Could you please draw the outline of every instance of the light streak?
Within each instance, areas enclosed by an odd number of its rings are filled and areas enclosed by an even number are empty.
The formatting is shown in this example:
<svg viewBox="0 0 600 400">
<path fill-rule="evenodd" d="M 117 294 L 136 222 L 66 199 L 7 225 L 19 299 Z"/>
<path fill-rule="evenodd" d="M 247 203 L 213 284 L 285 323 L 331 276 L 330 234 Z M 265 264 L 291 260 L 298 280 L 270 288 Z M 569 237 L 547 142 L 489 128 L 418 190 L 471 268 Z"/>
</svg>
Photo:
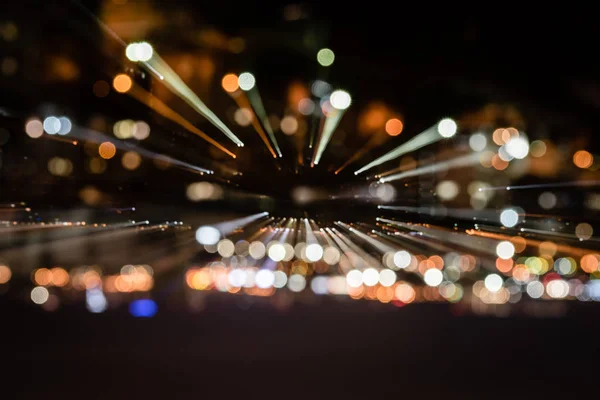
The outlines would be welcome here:
<svg viewBox="0 0 600 400">
<path fill-rule="evenodd" d="M 136 145 L 129 144 L 112 138 L 101 133 L 90 129 L 74 126 L 69 136 L 73 136 L 84 142 L 98 143 L 109 142 L 113 144 L 118 150 L 132 151 L 132 150 L 144 157 L 154 159 L 163 160 L 171 165 L 196 173 L 205 174 L 211 174 L 215 173 L 211 170 L 192 165 L 165 155 L 156 153 Z"/>
<path fill-rule="evenodd" d="M 535 189 L 557 188 L 568 187 L 591 187 L 600 186 L 600 180 L 585 180 L 581 181 L 563 182 L 556 183 L 523 185 L 505 186 L 490 187 L 484 188 L 479 188 L 479 191 L 490 191 L 505 190 L 510 191 L 514 190 Z"/>
<path fill-rule="evenodd" d="M 190 132 L 195 134 L 227 154 L 233 158 L 236 158 L 236 156 L 219 143 L 207 135 L 202 131 L 193 125 L 183 117 L 150 93 L 146 91 L 134 82 L 133 82 L 131 88 L 126 93 L 168 119 L 176 123 Z"/>
<path fill-rule="evenodd" d="M 480 158 L 479 154 L 468 154 L 470 155 L 461 156 L 450 160 L 444 161 L 421 167 L 408 171 L 380 178 L 379 181 L 383 183 L 426 174 L 438 172 L 444 170 L 457 168 L 461 168 L 478 164 Z"/>
<path fill-rule="evenodd" d="M 355 171 L 355 176 L 370 169 L 397 158 L 403 155 L 417 150 L 428 145 L 436 142 L 445 138 L 439 131 L 439 124 L 444 121 L 432 126 L 391 151 L 369 163 L 361 168 Z"/>
</svg>

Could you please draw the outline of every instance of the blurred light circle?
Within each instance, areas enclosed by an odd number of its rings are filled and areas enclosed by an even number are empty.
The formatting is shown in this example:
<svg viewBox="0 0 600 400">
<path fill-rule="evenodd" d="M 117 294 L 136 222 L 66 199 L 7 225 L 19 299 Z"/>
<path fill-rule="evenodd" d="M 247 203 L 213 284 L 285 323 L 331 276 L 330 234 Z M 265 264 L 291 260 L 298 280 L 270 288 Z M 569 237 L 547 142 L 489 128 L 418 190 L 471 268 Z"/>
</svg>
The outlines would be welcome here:
<svg viewBox="0 0 600 400">
<path fill-rule="evenodd" d="M 46 288 L 41 286 L 36 286 L 38 287 L 33 288 L 30 295 L 32 301 L 36 304 L 43 304 L 48 300 L 49 296 L 49 292 Z"/>
<path fill-rule="evenodd" d="M 376 285 L 379 281 L 379 272 L 374 268 L 366 268 L 362 273 L 362 279 L 363 283 L 367 286 L 372 286 Z"/>
<path fill-rule="evenodd" d="M 98 148 L 98 152 L 100 156 L 104 159 L 110 159 L 114 157 L 116 153 L 116 148 L 114 144 L 110 142 L 102 142 Z"/>
<path fill-rule="evenodd" d="M 349 93 L 343 90 L 335 90 L 331 95 L 329 101 L 333 107 L 339 110 L 345 110 L 350 106 L 351 102 L 351 97 Z"/>
<path fill-rule="evenodd" d="M 196 232 L 196 239 L 200 244 L 207 245 L 216 245 L 219 240 L 221 235 L 218 229 L 214 227 L 210 226 L 200 226 Z"/>
<path fill-rule="evenodd" d="M 294 274 L 289 277 L 287 284 L 288 289 L 289 289 L 293 292 L 300 292 L 304 290 L 306 286 L 306 281 L 305 277 L 299 274 Z"/>
<path fill-rule="evenodd" d="M 447 201 L 454 199 L 458 194 L 460 190 L 458 184 L 454 181 L 449 180 L 445 180 L 438 183 L 435 190 L 436 195 L 442 200 Z"/>
<path fill-rule="evenodd" d="M 153 54 L 153 48 L 149 43 L 145 42 L 140 42 L 138 43 L 133 43 L 129 44 L 126 48 L 126 55 L 129 60 L 134 62 L 136 61 L 140 61 L 144 62 L 149 61 Z"/>
<path fill-rule="evenodd" d="M 334 265 L 338 263 L 340 260 L 341 255 L 339 250 L 336 248 L 332 246 L 328 246 L 328 247 L 324 249 L 323 255 L 323 259 L 326 263 L 330 265 Z"/>
<path fill-rule="evenodd" d="M 329 290 L 328 278 L 324 276 L 315 276 L 311 281 L 310 285 L 311 289 L 315 294 L 319 295 L 323 295 L 328 294 Z"/>
<path fill-rule="evenodd" d="M 396 193 L 396 190 L 391 184 L 387 183 L 382 183 L 375 188 L 375 194 L 380 200 L 384 202 L 388 202 L 392 201 L 395 197 Z"/>
<path fill-rule="evenodd" d="M 394 264 L 395 264 L 398 268 L 403 269 L 410 265 L 411 261 L 411 257 L 410 253 L 404 250 L 402 250 L 395 253 L 393 259 Z"/>
<path fill-rule="evenodd" d="M 62 116 L 64 117 L 59 117 L 58 119 L 60 123 L 60 127 L 57 133 L 60 135 L 66 135 L 71 132 L 72 126 L 72 124 L 69 118 Z"/>
<path fill-rule="evenodd" d="M 426 271 L 425 270 L 424 279 L 425 283 L 429 286 L 434 287 L 438 286 L 442 283 L 443 279 L 443 275 L 441 271 L 435 268 L 431 268 Z"/>
<path fill-rule="evenodd" d="M 528 155 L 529 151 L 529 144 L 526 138 L 520 136 L 518 137 L 512 137 L 505 146 L 507 152 L 513 157 L 519 159 L 523 159 Z"/>
<path fill-rule="evenodd" d="M 254 242 L 250 243 L 249 249 L 249 253 L 252 258 L 257 259 L 255 260 L 261 259 L 265 256 L 266 252 L 266 250 L 265 246 L 262 242 L 258 241 L 252 241 Z"/>
<path fill-rule="evenodd" d="M 274 272 L 274 281 L 273 286 L 276 288 L 282 288 L 286 286 L 288 279 L 287 274 L 286 276 L 285 272 L 279 270 Z"/>
<path fill-rule="evenodd" d="M 136 47 L 139 45 L 136 43 L 131 43 L 127 45 L 126 50 L 126 57 L 131 61 L 135 62 L 139 60 L 137 57 Z"/>
<path fill-rule="evenodd" d="M 396 273 L 393 271 L 389 269 L 383 269 L 379 274 L 379 282 L 382 286 L 387 287 L 389 287 L 393 285 L 396 281 Z"/>
<path fill-rule="evenodd" d="M 346 276 L 346 281 L 348 286 L 352 288 L 357 288 L 361 286 L 363 282 L 363 275 L 361 271 L 356 269 L 352 269 L 354 270 L 349 271 L 347 275 Z"/>
<path fill-rule="evenodd" d="M 324 97 L 331 92 L 331 85 L 321 80 L 315 80 L 311 86 L 311 91 L 313 95 L 319 98 L 323 98 Z"/>
<path fill-rule="evenodd" d="M 285 258 L 286 254 L 286 252 L 285 248 L 282 244 L 278 243 L 276 243 L 271 245 L 268 249 L 268 255 L 272 260 L 277 262 L 281 261 Z"/>
<path fill-rule="evenodd" d="M 526 287 L 526 291 L 528 295 L 532 298 L 536 299 L 541 298 L 544 292 L 544 287 L 542 283 L 538 281 L 533 281 L 529 283 L 528 283 Z"/>
<path fill-rule="evenodd" d="M 234 254 L 235 246 L 233 242 L 231 240 L 227 239 L 223 239 L 218 242 L 217 247 L 218 254 L 225 258 L 231 257 Z"/>
<path fill-rule="evenodd" d="M 481 151 L 485 149 L 487 145 L 487 140 L 486 136 L 482 133 L 476 133 L 472 135 L 471 135 L 469 139 L 469 144 L 470 148 L 474 151 Z"/>
<path fill-rule="evenodd" d="M 124 74 L 118 74 L 113 80 L 113 86 L 116 91 L 120 93 L 125 93 L 130 90 L 133 84 L 132 80 L 131 79 L 128 75 Z"/>
<path fill-rule="evenodd" d="M 135 139 L 139 140 L 143 140 L 149 137 L 150 132 L 150 128 L 148 124 L 146 122 L 142 121 L 136 121 L 133 127 L 132 131 L 132 135 Z"/>
<path fill-rule="evenodd" d="M 235 74 L 231 73 L 230 74 L 226 74 L 222 79 L 222 86 L 224 90 L 230 93 L 236 92 L 239 87 L 239 79 Z"/>
<path fill-rule="evenodd" d="M 240 74 L 238 78 L 238 84 L 241 89 L 245 91 L 249 91 L 250 90 L 254 87 L 256 82 L 255 78 L 252 74 L 248 72 L 243 72 L 245 73 Z"/>
<path fill-rule="evenodd" d="M 491 292 L 497 292 L 501 289 L 503 285 L 503 281 L 502 277 L 497 274 L 491 274 L 485 277 L 484 284 L 487 290 Z"/>
<path fill-rule="evenodd" d="M 587 240 L 591 238 L 593 234 L 593 228 L 590 224 L 583 222 L 585 223 L 581 223 L 577 224 L 575 231 L 576 236 L 582 241 Z"/>
<path fill-rule="evenodd" d="M 440 135 L 445 138 L 447 138 L 451 137 L 455 135 L 457 131 L 457 125 L 455 121 L 449 118 L 447 118 L 440 121 L 437 126 L 437 130 Z"/>
<path fill-rule="evenodd" d="M 125 152 L 122 157 L 121 161 L 124 168 L 129 170 L 133 170 L 137 169 L 140 165 L 142 160 L 141 161 L 141 157 L 138 153 L 131 151 L 127 152 Z"/>
<path fill-rule="evenodd" d="M 244 127 L 249 126 L 252 122 L 253 118 L 253 114 L 251 110 L 246 108 L 238 108 L 234 113 L 234 119 L 237 124 Z"/>
<path fill-rule="evenodd" d="M 503 259 L 508 259 L 513 257 L 515 252 L 515 248 L 513 244 L 509 241 L 503 241 L 498 244 L 496 248 L 496 252 L 498 256 L 499 257 Z"/>
<path fill-rule="evenodd" d="M 242 269 L 234 269 L 229 272 L 228 277 L 228 283 L 233 287 L 241 287 L 246 283 L 246 279 L 247 275 L 246 271 Z"/>
<path fill-rule="evenodd" d="M 28 136 L 32 138 L 38 138 L 42 136 L 44 131 L 43 123 L 38 119 L 31 119 L 26 122 L 25 127 L 25 131 Z"/>
<path fill-rule="evenodd" d="M 540 140 L 536 140 L 531 143 L 529 153 L 534 157 L 538 158 L 543 156 L 546 154 L 547 148 L 546 144 L 542 141 Z"/>
<path fill-rule="evenodd" d="M 263 289 L 269 288 L 273 286 L 275 281 L 275 277 L 272 271 L 267 269 L 261 269 L 261 270 L 257 272 L 254 279 L 255 281 L 255 285 L 260 288 Z"/>
<path fill-rule="evenodd" d="M 53 116 L 52 116 L 45 118 L 43 123 L 43 127 L 46 132 L 47 133 L 51 135 L 57 134 L 60 131 L 61 127 L 61 123 L 59 119 Z"/>
<path fill-rule="evenodd" d="M 323 257 L 324 253 L 322 246 L 318 244 L 314 243 L 309 245 L 308 245 L 305 250 L 306 257 L 309 261 L 314 262 L 318 261 Z"/>
<path fill-rule="evenodd" d="M 566 297 L 569 293 L 569 284 L 565 281 L 561 279 L 554 279 L 547 283 L 546 287 L 546 291 L 551 298 L 558 298 L 558 299 Z"/>
<path fill-rule="evenodd" d="M 288 115 L 283 118 L 280 123 L 280 128 L 283 133 L 287 135 L 291 135 L 295 134 L 298 128 L 298 121 L 294 116 Z"/>
<path fill-rule="evenodd" d="M 517 225 L 519 221 L 519 217 L 518 212 L 513 209 L 509 208 L 503 210 L 500 215 L 500 221 L 502 225 L 509 228 L 513 227 Z"/>
<path fill-rule="evenodd" d="M 557 198 L 555 194 L 551 192 L 544 192 L 539 195 L 538 200 L 538 204 L 543 208 L 547 210 L 547 209 L 551 209 L 555 207 L 557 203 Z"/>
<path fill-rule="evenodd" d="M 301 114 L 306 115 L 310 115 L 314 112 L 315 108 L 315 104 L 311 99 L 307 98 L 304 98 L 299 101 L 298 106 L 298 110 Z"/>
<path fill-rule="evenodd" d="M 335 56 L 333 51 L 327 48 L 322 48 L 324 49 L 319 50 L 317 54 L 317 60 L 320 65 L 326 67 L 332 65 L 335 59 Z"/>
<path fill-rule="evenodd" d="M 392 118 L 387 121 L 385 125 L 385 129 L 387 134 L 391 136 L 396 136 L 400 134 L 402 132 L 403 128 L 403 124 L 401 120 L 397 118 Z"/>
</svg>

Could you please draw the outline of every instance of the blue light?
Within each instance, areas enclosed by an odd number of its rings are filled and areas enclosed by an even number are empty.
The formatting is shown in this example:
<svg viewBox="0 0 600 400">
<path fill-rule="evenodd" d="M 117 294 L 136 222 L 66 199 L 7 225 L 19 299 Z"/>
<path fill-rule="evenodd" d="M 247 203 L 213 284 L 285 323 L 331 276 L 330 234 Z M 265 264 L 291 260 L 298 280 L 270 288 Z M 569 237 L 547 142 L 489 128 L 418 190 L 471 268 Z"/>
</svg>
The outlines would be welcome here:
<svg viewBox="0 0 600 400">
<path fill-rule="evenodd" d="M 151 317 L 155 315 L 158 310 L 158 308 L 156 304 L 153 300 L 149 299 L 139 299 L 141 300 L 136 300 L 130 303 L 129 308 L 130 313 L 135 317 Z"/>
</svg>

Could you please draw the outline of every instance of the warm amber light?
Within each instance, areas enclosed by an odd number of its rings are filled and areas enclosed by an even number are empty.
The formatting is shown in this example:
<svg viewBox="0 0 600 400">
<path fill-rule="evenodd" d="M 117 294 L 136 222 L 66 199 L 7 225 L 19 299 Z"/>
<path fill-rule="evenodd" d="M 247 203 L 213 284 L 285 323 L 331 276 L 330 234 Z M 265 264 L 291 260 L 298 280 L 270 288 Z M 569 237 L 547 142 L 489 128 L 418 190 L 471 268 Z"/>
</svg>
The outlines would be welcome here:
<svg viewBox="0 0 600 400">
<path fill-rule="evenodd" d="M 69 273 L 64 269 L 60 267 L 55 267 L 50 270 L 52 283 L 54 286 L 61 287 L 65 286 L 69 282 L 70 276 L 69 278 Z"/>
<path fill-rule="evenodd" d="M 100 156 L 105 159 L 110 159 L 115 156 L 116 152 L 116 148 L 114 144 L 110 142 L 103 142 L 99 147 L 98 151 Z"/>
<path fill-rule="evenodd" d="M 238 77 L 234 74 L 228 74 L 223 77 L 222 82 L 222 86 L 224 90 L 230 93 L 232 93 L 238 90 L 239 86 L 238 81 Z"/>
<path fill-rule="evenodd" d="M 586 254 L 581 258 L 580 265 L 583 270 L 587 273 L 592 273 L 597 271 L 599 267 L 599 265 L 600 255 L 596 254 Z"/>
<path fill-rule="evenodd" d="M 132 85 L 132 81 L 130 77 L 128 75 L 124 74 L 120 74 L 116 76 L 115 77 L 113 81 L 113 86 L 117 92 L 122 93 L 124 93 L 131 89 Z"/>
<path fill-rule="evenodd" d="M 385 129 L 388 135 L 392 136 L 396 136 L 398 135 L 402 132 L 403 128 L 403 123 L 399 119 L 393 118 L 386 122 Z"/>
<path fill-rule="evenodd" d="M 588 168 L 593 164 L 593 155 L 590 153 L 584 150 L 580 150 L 575 153 L 573 157 L 573 161 L 576 166 L 583 169 Z"/>
</svg>

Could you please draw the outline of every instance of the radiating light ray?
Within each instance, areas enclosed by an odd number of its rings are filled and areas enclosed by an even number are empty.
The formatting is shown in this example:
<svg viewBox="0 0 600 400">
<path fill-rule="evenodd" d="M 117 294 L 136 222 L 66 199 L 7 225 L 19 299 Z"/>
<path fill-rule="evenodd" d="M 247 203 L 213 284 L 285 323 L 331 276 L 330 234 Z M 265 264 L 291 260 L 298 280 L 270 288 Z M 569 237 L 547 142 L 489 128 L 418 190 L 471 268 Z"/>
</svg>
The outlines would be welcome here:
<svg viewBox="0 0 600 400">
<path fill-rule="evenodd" d="M 582 181 L 563 182 L 557 183 L 537 184 L 523 185 L 519 185 L 501 186 L 493 187 L 479 188 L 479 191 L 515 190 L 534 189 L 556 188 L 569 187 L 591 187 L 600 186 L 600 180 L 584 180 Z"/>
<path fill-rule="evenodd" d="M 134 223 L 123 223 L 111 224 L 101 228 L 95 227 L 89 225 L 83 228 L 88 230 L 91 234 L 80 235 L 41 242 L 33 242 L 27 243 L 21 246 L 11 248 L 0 252 L 3 258 L 10 259 L 10 258 L 21 259 L 25 250 L 29 254 L 34 254 L 42 252 L 48 249 L 52 249 L 52 251 L 59 253 L 63 251 L 69 251 L 91 240 L 118 240 L 128 236 L 137 235 L 139 226 L 147 226 L 149 221 L 141 221 Z"/>
<path fill-rule="evenodd" d="M 451 217 L 465 220 L 480 221 L 488 221 L 499 222 L 502 210 L 494 210 L 488 209 L 480 210 L 476 210 L 465 208 L 449 208 L 437 206 L 423 206 L 419 207 L 401 206 L 393 206 L 379 205 L 378 208 L 388 210 L 401 211 L 432 216 L 436 216 Z"/>
<path fill-rule="evenodd" d="M 211 174 L 215 173 L 211 170 L 192 165 L 165 155 L 156 153 L 138 146 L 113 139 L 111 137 L 87 128 L 78 127 L 74 126 L 70 134 L 78 139 L 85 142 L 98 143 L 110 142 L 119 150 L 129 151 L 133 150 L 143 157 L 158 160 L 163 160 L 171 165 L 178 167 L 191 172 L 202 174 Z"/>
<path fill-rule="evenodd" d="M 193 125 L 183 117 L 150 93 L 146 91 L 134 82 L 132 82 L 132 86 L 126 93 L 155 111 L 161 115 L 176 123 L 190 132 L 195 134 L 227 154 L 233 158 L 237 157 L 218 142 Z"/>
<path fill-rule="evenodd" d="M 274 158 L 278 158 L 274 150 L 257 118 L 254 110 L 251 105 L 249 100 L 246 95 L 245 92 L 240 89 L 232 93 L 228 92 L 240 108 L 249 110 L 253 113 L 251 123 L 273 157 Z"/>
<path fill-rule="evenodd" d="M 306 240 L 304 241 L 308 244 L 318 244 L 318 242 L 315 235 L 314 234 L 313 229 L 309 222 L 309 220 L 305 218 L 304 220 L 305 232 Z M 318 226 L 317 229 L 318 231 Z"/>
<path fill-rule="evenodd" d="M 270 214 L 267 212 L 260 212 L 262 213 L 255 214 L 245 217 L 213 224 L 212 227 L 218 230 L 221 236 L 223 237 L 231 233 L 237 229 L 241 228 L 253 222 L 265 217 Z"/>
<path fill-rule="evenodd" d="M 481 240 L 471 240 L 470 235 L 464 233 L 442 229 L 438 227 L 434 228 L 427 226 L 422 226 L 400 222 L 382 218 L 377 218 L 378 221 L 397 226 L 413 231 L 418 232 L 422 235 L 427 235 L 433 239 L 438 241 L 450 243 L 460 247 L 496 256 L 496 247 L 499 242 L 495 240 L 486 238 L 478 238 Z"/>
<path fill-rule="evenodd" d="M 577 257 L 581 257 L 587 254 L 597 252 L 597 250 L 590 249 L 572 246 L 559 243 L 555 243 L 558 252 L 572 255 Z M 473 229 L 465 231 L 469 235 L 495 239 L 500 240 L 505 240 L 509 241 L 515 237 L 498 233 L 485 232 Z M 517 236 L 525 241 L 526 246 L 531 246 L 539 248 L 546 240 L 540 240 L 522 236 Z"/>
<path fill-rule="evenodd" d="M 54 135 L 45 134 L 41 136 L 41 138 L 46 139 L 48 139 L 65 143 L 71 144 L 75 146 L 79 145 L 77 141 L 70 140 L 67 138 L 62 137 L 58 137 L 55 135 Z"/>
<path fill-rule="evenodd" d="M 379 141 L 378 135 L 373 135 L 368 142 L 364 145 L 358 150 L 346 161 L 333 173 L 337 175 L 339 173 L 349 165 L 363 156 L 369 151 L 375 147 Z"/>
<path fill-rule="evenodd" d="M 405 233 L 399 232 L 394 230 L 394 233 L 387 232 L 383 232 L 376 230 L 372 230 L 372 232 L 380 237 L 400 246 L 402 249 L 406 249 L 415 254 L 423 252 L 424 249 L 433 249 L 437 251 L 446 251 L 447 246 L 443 246 L 436 243 L 432 244 L 428 241 Z"/>
<path fill-rule="evenodd" d="M 370 169 L 397 158 L 403 155 L 414 151 L 443 139 L 447 137 L 440 133 L 439 128 L 440 122 L 412 138 L 398 147 L 355 171 L 355 176 Z"/>
<path fill-rule="evenodd" d="M 317 142 L 313 156 L 311 166 L 317 165 L 319 163 L 323 153 L 340 121 L 344 114 L 344 110 L 339 110 L 335 109 L 330 112 L 325 119 L 321 133 Z"/>
<path fill-rule="evenodd" d="M 357 269 L 363 269 L 369 267 L 378 268 L 378 269 L 382 268 L 380 261 L 372 256 L 359 246 L 355 243 L 348 237 L 344 234 L 335 228 L 330 229 L 344 242 L 345 242 L 355 254 L 357 254 L 364 264 L 362 268 Z M 335 224 L 341 227 L 343 227 L 339 221 Z"/>
<path fill-rule="evenodd" d="M 276 150 L 279 157 L 281 158 L 282 154 L 271 126 L 268 119 L 264 106 L 256 85 L 247 92 L 249 101 L 256 114 L 260 119 Z"/>
<path fill-rule="evenodd" d="M 338 225 L 342 226 L 348 230 L 368 243 L 382 253 L 386 253 L 387 252 L 396 250 L 395 248 L 373 238 L 367 234 L 347 224 L 343 223 L 338 223 Z"/>
<path fill-rule="evenodd" d="M 325 228 L 325 232 L 330 236 L 337 245 L 342 252 L 342 253 L 348 260 L 353 269 L 363 269 L 364 267 L 360 261 L 360 257 L 352 257 L 351 254 L 356 254 L 355 250 L 342 240 L 340 235 L 332 230 L 331 228 Z M 339 263 L 340 269 L 343 273 L 347 273 L 352 269 L 345 268 Z"/>
<path fill-rule="evenodd" d="M 388 182 L 422 175 L 426 174 L 435 173 L 440 171 L 471 166 L 478 164 L 480 161 L 480 154 L 469 154 L 462 156 L 453 159 L 439 162 L 404 172 L 380 178 L 378 182 Z"/>
<path fill-rule="evenodd" d="M 156 75 L 156 72 L 165 78 L 160 80 L 174 93 L 181 98 L 200 114 L 210 121 L 216 127 L 220 130 L 230 139 L 239 146 L 242 147 L 244 144 L 198 97 L 181 79 L 161 57 L 154 51 L 152 57 L 144 65 L 148 64 L 154 69 L 149 71 Z"/>
<path fill-rule="evenodd" d="M 569 233 L 556 232 L 544 230 L 535 229 L 527 228 L 520 228 L 520 232 L 530 232 L 539 234 L 547 236 L 551 236 L 558 237 L 580 241 L 584 241 L 579 238 L 577 235 Z M 585 241 L 592 242 L 600 242 L 600 238 L 596 237 L 591 237 L 585 240 Z"/>
<path fill-rule="evenodd" d="M 200 99 L 181 79 L 157 53 L 153 50 L 152 57 L 147 61 L 139 61 L 150 73 L 158 78 L 168 88 L 175 94 L 189 104 L 193 109 L 206 118 L 216 127 L 220 130 L 230 139 L 239 146 L 243 146 L 243 143 Z M 83 12 L 96 21 L 103 31 L 115 39 L 124 49 L 128 45 L 113 31 L 90 11 L 78 1 L 73 0 L 75 3 Z"/>
</svg>

